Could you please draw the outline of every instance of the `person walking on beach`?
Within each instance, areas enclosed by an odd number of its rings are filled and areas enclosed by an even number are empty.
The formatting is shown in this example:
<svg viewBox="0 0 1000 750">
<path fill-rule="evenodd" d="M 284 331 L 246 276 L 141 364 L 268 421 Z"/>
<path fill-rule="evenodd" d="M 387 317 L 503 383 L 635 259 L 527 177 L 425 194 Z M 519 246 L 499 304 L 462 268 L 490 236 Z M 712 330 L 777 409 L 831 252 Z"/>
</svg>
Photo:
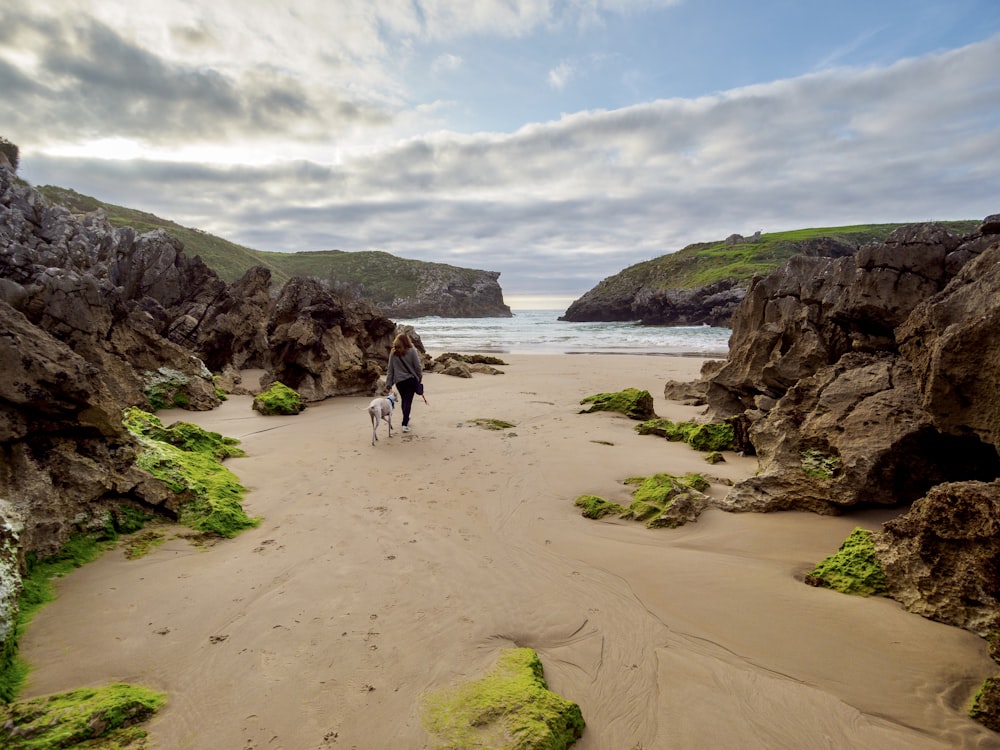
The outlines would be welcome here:
<svg viewBox="0 0 1000 750">
<path fill-rule="evenodd" d="M 422 392 L 422 367 L 419 354 L 406 333 L 400 333 L 395 337 L 389 357 L 386 378 L 386 391 L 390 391 L 395 384 L 401 398 L 402 416 L 402 432 L 409 432 L 409 419 L 414 396 L 418 391 L 418 387 Z"/>
</svg>

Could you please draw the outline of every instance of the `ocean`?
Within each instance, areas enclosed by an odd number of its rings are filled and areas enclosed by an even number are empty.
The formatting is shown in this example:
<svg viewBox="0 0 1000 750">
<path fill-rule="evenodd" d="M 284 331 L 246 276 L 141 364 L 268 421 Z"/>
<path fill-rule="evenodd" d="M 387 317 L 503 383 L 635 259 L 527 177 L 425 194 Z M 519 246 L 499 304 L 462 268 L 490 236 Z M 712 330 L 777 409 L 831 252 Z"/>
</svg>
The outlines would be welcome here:
<svg viewBox="0 0 1000 750">
<path fill-rule="evenodd" d="M 628 322 L 566 322 L 557 320 L 563 312 L 556 310 L 516 310 L 511 318 L 452 318 L 426 317 L 395 321 L 413 326 L 428 351 L 433 355 L 447 352 L 497 354 L 505 353 L 520 354 L 626 354 L 723 357 L 727 355 L 730 329 L 705 326 L 643 326 Z"/>
</svg>

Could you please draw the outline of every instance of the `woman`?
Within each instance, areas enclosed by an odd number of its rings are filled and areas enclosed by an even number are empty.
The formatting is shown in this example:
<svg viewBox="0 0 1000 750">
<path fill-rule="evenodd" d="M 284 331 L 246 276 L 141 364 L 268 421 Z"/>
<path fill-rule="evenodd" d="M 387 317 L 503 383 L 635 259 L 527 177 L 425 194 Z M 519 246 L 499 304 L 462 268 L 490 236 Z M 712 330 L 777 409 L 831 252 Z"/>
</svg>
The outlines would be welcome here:
<svg viewBox="0 0 1000 750">
<path fill-rule="evenodd" d="M 389 358 L 386 379 L 386 391 L 390 391 L 395 384 L 401 398 L 402 416 L 402 432 L 409 432 L 409 420 L 413 398 L 422 380 L 422 367 L 419 354 L 406 333 L 400 333 L 395 337 Z"/>
</svg>

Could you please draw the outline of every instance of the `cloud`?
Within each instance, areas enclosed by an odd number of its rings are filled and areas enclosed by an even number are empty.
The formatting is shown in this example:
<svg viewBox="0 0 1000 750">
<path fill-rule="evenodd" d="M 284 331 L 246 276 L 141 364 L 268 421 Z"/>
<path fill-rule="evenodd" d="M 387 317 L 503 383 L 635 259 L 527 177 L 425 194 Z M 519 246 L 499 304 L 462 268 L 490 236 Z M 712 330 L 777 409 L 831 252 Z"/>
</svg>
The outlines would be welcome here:
<svg viewBox="0 0 1000 750">
<path fill-rule="evenodd" d="M 160 145 L 240 137 L 265 140 L 290 133 L 306 138 L 328 138 L 330 133 L 360 126 L 370 127 L 390 123 L 394 115 L 389 109 L 341 98 L 336 91 L 308 91 L 300 80 L 273 66 L 255 66 L 234 75 L 213 67 L 174 63 L 132 43 L 111 28 L 89 17 L 56 22 L 28 16 L 20 20 L 20 32 L 0 43 L 6 49 L 14 48 L 26 37 L 43 37 L 34 47 L 35 61 L 30 79 L 8 62 L 0 62 L 0 77 L 5 83 L 5 126 L 15 133 L 31 132 L 40 143 L 113 136 L 138 139 Z M 40 133 L 35 124 L 47 123 Z"/>
<path fill-rule="evenodd" d="M 434 59 L 431 65 L 432 72 L 438 74 L 454 71 L 460 69 L 463 64 L 463 60 L 461 56 L 449 53 L 440 55 Z"/>
<path fill-rule="evenodd" d="M 562 61 L 554 68 L 549 71 L 547 78 L 549 84 L 552 88 L 560 90 L 564 88 L 575 73 L 573 68 L 567 61 Z"/>
<path fill-rule="evenodd" d="M 21 175 L 37 184 L 52 183 L 153 213 L 261 250 L 378 249 L 406 257 L 498 271 L 506 294 L 580 294 L 622 268 L 697 241 L 718 240 L 730 234 L 866 222 L 975 218 L 995 213 L 1000 157 L 1000 35 L 967 47 L 879 67 L 831 69 L 691 99 L 663 99 L 618 109 L 581 111 L 507 132 L 466 134 L 421 128 L 443 105 L 408 106 L 378 63 L 352 88 L 343 84 L 364 52 L 355 40 L 338 49 L 288 51 L 290 58 L 306 54 L 320 73 L 292 75 L 281 56 L 254 52 L 252 65 L 233 69 L 214 50 L 244 36 L 209 23 L 209 16 L 168 24 L 162 51 L 97 20 L 42 20 L 28 14 L 15 36 L 0 15 L 0 82 L 7 98 L 0 121 L 27 134 L 45 122 L 45 138 L 69 138 L 75 129 L 175 143 L 198 136 L 209 145 L 248 136 L 263 151 L 273 142 L 276 159 L 235 165 L 177 160 L 111 161 L 52 153 L 22 142 Z M 587 3 L 424 3 L 408 4 L 392 22 L 393 35 L 452 35 L 504 19 L 506 33 L 580 16 Z M 359 6 L 347 1 L 336 4 L 341 22 L 358 24 L 359 33 L 375 33 Z M 288 18 L 276 20 L 275 38 L 252 41 L 272 54 Z M 200 66 L 184 57 L 195 47 L 207 56 Z M 16 55 L 30 36 L 34 60 Z M 388 6 L 375 0 L 369 16 L 380 19 Z M 402 122 L 412 135 L 398 138 Z M 556 78 L 566 83 L 569 65 Z"/>
</svg>

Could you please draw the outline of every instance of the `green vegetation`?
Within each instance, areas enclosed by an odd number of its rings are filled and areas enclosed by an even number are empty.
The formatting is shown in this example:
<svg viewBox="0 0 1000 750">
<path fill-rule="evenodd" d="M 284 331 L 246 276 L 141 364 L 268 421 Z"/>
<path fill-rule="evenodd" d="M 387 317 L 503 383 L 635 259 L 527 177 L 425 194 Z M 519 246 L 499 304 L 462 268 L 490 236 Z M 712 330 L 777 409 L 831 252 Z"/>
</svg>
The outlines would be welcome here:
<svg viewBox="0 0 1000 750">
<path fill-rule="evenodd" d="M 857 526 L 851 533 L 842 545 L 837 553 L 823 560 L 805 577 L 805 582 L 814 586 L 828 587 L 843 593 L 856 594 L 864 596 L 885 594 L 887 590 L 885 574 L 876 556 L 871 532 Z"/>
<path fill-rule="evenodd" d="M 832 240 L 854 246 L 883 241 L 894 230 L 906 224 L 875 224 L 837 227 L 813 228 L 782 232 L 762 234 L 758 242 L 748 241 L 729 245 L 724 241 L 692 244 L 678 251 L 631 266 L 601 282 L 593 291 L 602 295 L 632 298 L 639 289 L 658 291 L 669 289 L 695 289 L 723 280 L 747 283 L 754 275 L 767 275 L 793 256 L 810 252 L 810 245 L 826 240 Z M 940 222 L 959 234 L 971 232 L 978 226 L 978 221 Z"/>
<path fill-rule="evenodd" d="M 1000 678 L 994 677 L 985 680 L 976 694 L 971 704 L 969 711 L 969 716 L 993 731 L 1000 731 Z"/>
<path fill-rule="evenodd" d="M 17 654 L 19 640 L 34 617 L 43 605 L 53 600 L 54 596 L 51 580 L 65 575 L 77 568 L 95 559 L 112 544 L 116 536 L 112 526 L 109 535 L 103 532 L 93 533 L 80 533 L 71 537 L 60 552 L 47 558 L 39 559 L 29 552 L 25 561 L 26 571 L 21 579 L 21 590 L 18 598 L 17 615 L 13 635 L 4 641 L 4 649 L 0 657 L 0 703 L 8 703 L 17 697 L 30 668 Z"/>
<path fill-rule="evenodd" d="M 619 412 L 632 419 L 641 420 L 647 420 L 655 416 L 653 408 L 653 399 L 649 391 L 632 388 L 628 388 L 618 392 L 597 394 L 587 397 L 580 401 L 580 405 L 591 404 L 590 409 L 584 409 L 579 413 L 590 413 L 600 411 L 608 411 Z"/>
<path fill-rule="evenodd" d="M 645 421 L 641 424 L 636 426 L 636 431 L 643 435 L 652 434 L 663 437 L 672 442 L 685 442 L 698 451 L 713 452 L 731 449 L 735 438 L 733 427 L 729 423 L 714 423 L 675 422 L 665 419 L 656 418 Z"/>
<path fill-rule="evenodd" d="M 628 508 L 595 495 L 581 495 L 574 502 L 575 506 L 581 508 L 583 517 L 598 519 L 608 515 L 615 514 L 622 518 L 643 522 L 649 528 L 676 527 L 697 516 L 701 504 L 705 499 L 704 492 L 711 485 L 701 474 L 693 473 L 680 477 L 664 473 L 646 477 L 632 477 L 625 480 L 625 485 L 637 485 L 632 492 L 632 502 Z"/>
<path fill-rule="evenodd" d="M 513 648 L 502 651 L 495 667 L 486 677 L 430 695 L 423 701 L 423 721 L 425 729 L 433 736 L 435 750 L 564 750 L 574 744 L 582 735 L 585 725 L 579 706 L 549 691 L 543 673 L 543 668 L 535 651 L 529 648 Z"/>
<path fill-rule="evenodd" d="M 595 495 L 582 495 L 575 500 L 574 505 L 583 509 L 582 514 L 584 517 L 596 520 L 608 515 L 613 514 L 620 516 L 627 512 L 626 508 L 619 504 L 611 502 L 605 499 Z"/>
<path fill-rule="evenodd" d="M 299 393 L 281 383 L 276 381 L 264 391 L 255 396 L 253 400 L 252 409 L 265 416 L 286 415 L 297 415 L 306 408 Z"/>
<path fill-rule="evenodd" d="M 220 463 L 221 457 L 243 455 L 234 445 L 234 441 L 215 433 L 198 434 L 202 429 L 184 422 L 167 428 L 154 415 L 132 408 L 125 411 L 123 424 L 139 440 L 141 447 L 136 462 L 138 466 L 164 482 L 185 499 L 179 511 L 179 521 L 196 530 L 229 538 L 248 528 L 257 526 L 260 520 L 248 517 L 240 506 L 245 489 L 233 474 Z M 170 436 L 164 435 L 177 428 L 176 442 L 188 446 L 190 450 L 172 443 Z"/>
<path fill-rule="evenodd" d="M 674 528 L 682 523 L 669 512 L 679 498 L 700 498 L 709 485 L 708 481 L 700 474 L 690 474 L 680 477 L 664 473 L 659 473 L 648 477 L 632 477 L 625 480 L 626 485 L 638 485 L 633 492 L 633 500 L 624 517 L 643 522 L 650 528 L 667 527 Z"/>
<path fill-rule="evenodd" d="M 335 287 L 346 289 L 374 301 L 376 305 L 415 295 L 428 271 L 445 272 L 459 282 L 467 274 L 479 273 L 470 269 L 400 258 L 380 251 L 345 252 L 340 250 L 272 252 L 255 250 L 148 213 L 103 202 L 69 189 L 46 185 L 36 188 L 48 199 L 78 213 L 103 209 L 114 226 L 133 226 L 139 233 L 162 229 L 183 243 L 186 255 L 199 257 L 225 281 L 234 282 L 253 266 L 268 267 L 276 284 L 281 285 L 293 276 L 308 276 L 330 281 Z M 816 251 L 811 246 L 832 240 L 854 246 L 884 240 L 893 230 L 905 224 L 876 224 L 804 229 L 762 234 L 759 240 L 728 244 L 724 241 L 697 243 L 627 268 L 602 282 L 593 290 L 605 295 L 633 298 L 637 290 L 693 289 L 726 279 L 745 283 L 756 274 L 766 275 L 794 255 Z M 961 235 L 973 231 L 980 222 L 971 220 L 939 222 Z"/>
<path fill-rule="evenodd" d="M 800 453 L 801 461 L 801 466 L 805 474 L 811 478 L 824 479 L 828 479 L 833 478 L 840 464 L 840 457 L 835 455 L 827 455 L 815 449 L 809 449 Z"/>
<path fill-rule="evenodd" d="M 223 279 L 230 283 L 238 279 L 250 268 L 260 265 L 269 267 L 275 280 L 282 284 L 289 279 L 288 274 L 264 261 L 260 252 L 222 239 L 196 229 L 188 228 L 146 212 L 106 203 L 69 189 L 46 185 L 37 188 L 47 199 L 80 214 L 103 209 L 112 225 L 120 227 L 133 227 L 140 233 L 162 229 L 183 243 L 185 254 L 192 257 L 198 256 Z"/>
<path fill-rule="evenodd" d="M 470 420 L 470 423 L 484 428 L 485 429 L 498 431 L 512 428 L 517 425 L 498 419 L 478 418 L 476 419 Z"/>
<path fill-rule="evenodd" d="M 149 719 L 165 702 L 165 695 L 142 687 L 118 683 L 99 688 L 85 688 L 19 702 L 0 709 L 0 744 L 11 750 L 47 750 L 72 747 L 111 750 L 120 748 L 145 746 L 146 732 L 136 725 Z"/>
<path fill-rule="evenodd" d="M 380 251 L 347 252 L 338 250 L 273 252 L 255 250 L 220 238 L 197 229 L 188 228 L 150 213 L 106 203 L 69 189 L 45 185 L 37 188 L 47 199 L 80 213 L 103 209 L 112 225 L 133 227 L 140 233 L 161 229 L 182 242 L 185 254 L 191 257 L 198 256 L 225 281 L 231 283 L 239 279 L 252 267 L 263 266 L 269 269 L 276 284 L 282 285 L 294 276 L 306 276 L 328 281 L 336 288 L 344 289 L 371 300 L 376 304 L 387 304 L 397 299 L 416 296 L 428 271 L 443 272 L 458 284 L 471 279 L 478 279 L 481 271 L 444 264 L 405 259 Z"/>
</svg>

